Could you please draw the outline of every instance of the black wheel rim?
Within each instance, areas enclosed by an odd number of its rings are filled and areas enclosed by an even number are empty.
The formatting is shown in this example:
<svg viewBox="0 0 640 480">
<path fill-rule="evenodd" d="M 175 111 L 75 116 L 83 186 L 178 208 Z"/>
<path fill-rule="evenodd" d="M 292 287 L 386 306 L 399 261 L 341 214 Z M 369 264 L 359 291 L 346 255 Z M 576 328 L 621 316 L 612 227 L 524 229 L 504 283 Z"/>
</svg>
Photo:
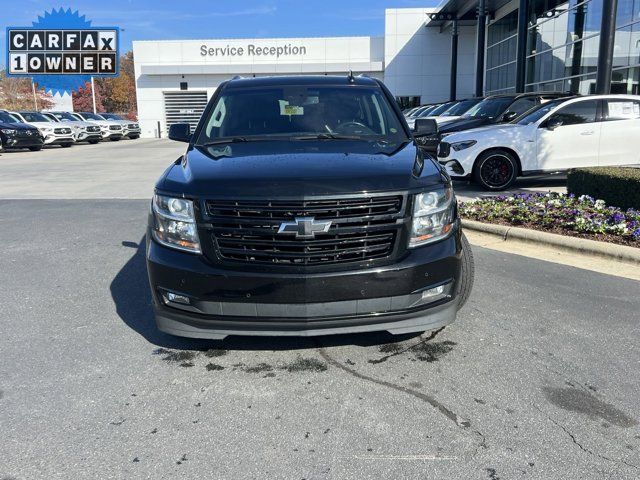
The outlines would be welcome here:
<svg viewBox="0 0 640 480">
<path fill-rule="evenodd" d="M 513 175 L 513 165 L 508 157 L 501 155 L 494 155 L 490 157 L 482 164 L 480 173 L 483 181 L 488 185 L 492 187 L 502 187 L 508 184 Z"/>
</svg>

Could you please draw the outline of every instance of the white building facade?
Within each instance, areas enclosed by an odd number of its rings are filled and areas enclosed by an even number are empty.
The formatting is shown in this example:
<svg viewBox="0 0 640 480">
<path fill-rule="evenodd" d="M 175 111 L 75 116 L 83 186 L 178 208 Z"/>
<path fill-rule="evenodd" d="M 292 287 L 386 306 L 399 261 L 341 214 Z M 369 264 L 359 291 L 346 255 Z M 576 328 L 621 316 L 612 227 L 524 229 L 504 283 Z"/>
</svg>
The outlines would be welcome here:
<svg viewBox="0 0 640 480">
<path fill-rule="evenodd" d="M 451 44 L 450 35 L 444 34 L 437 28 L 427 28 L 430 13 L 435 9 L 414 8 L 410 9 L 390 9 L 385 11 L 385 35 L 381 37 L 355 37 L 191 40 L 151 41 L 133 41 L 139 122 L 144 137 L 165 136 L 171 123 L 187 121 L 195 126 L 207 102 L 221 83 L 235 76 L 298 75 L 346 75 L 349 71 L 382 79 L 402 104 L 417 104 L 445 101 L 450 98 Z M 456 98 L 473 96 L 474 74 L 474 50 L 475 26 L 462 26 L 459 31 Z"/>
</svg>

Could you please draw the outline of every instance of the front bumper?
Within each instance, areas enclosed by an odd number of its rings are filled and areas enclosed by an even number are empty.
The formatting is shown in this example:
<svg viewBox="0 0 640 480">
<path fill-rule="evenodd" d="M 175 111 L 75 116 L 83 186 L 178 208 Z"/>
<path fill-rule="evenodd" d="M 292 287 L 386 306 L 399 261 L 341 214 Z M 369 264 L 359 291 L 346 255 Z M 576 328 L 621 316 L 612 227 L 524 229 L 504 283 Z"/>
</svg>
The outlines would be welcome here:
<svg viewBox="0 0 640 480">
<path fill-rule="evenodd" d="M 123 131 L 121 130 L 103 130 L 101 131 L 102 139 L 107 139 L 122 138 L 123 136 Z"/>
<path fill-rule="evenodd" d="M 84 141 L 101 140 L 103 135 L 99 132 L 90 132 L 82 131 L 77 135 L 76 140 L 77 142 Z"/>
<path fill-rule="evenodd" d="M 127 129 L 125 135 L 126 136 L 128 137 L 135 136 L 139 137 L 141 134 L 141 128 L 134 128 L 132 129 Z"/>
<path fill-rule="evenodd" d="M 67 134 L 47 134 L 44 139 L 44 145 L 56 145 L 74 143 L 75 139 L 72 133 Z"/>
<path fill-rule="evenodd" d="M 439 328 L 454 321 L 457 310 L 456 292 L 461 263 L 460 231 L 458 226 L 450 237 L 435 244 L 410 250 L 402 260 L 389 265 L 367 269 L 314 273 L 254 272 L 249 265 L 241 271 L 211 264 L 201 256 L 177 251 L 157 244 L 147 232 L 147 266 L 158 328 L 173 335 L 202 338 L 221 339 L 229 335 L 306 336 L 374 331 L 388 331 L 395 334 L 424 331 Z M 189 305 L 167 304 L 165 295 L 167 291 L 190 297 Z M 423 297 L 423 293 L 442 286 L 442 292 L 436 295 Z"/>
<path fill-rule="evenodd" d="M 39 147 L 43 146 L 44 143 L 42 137 L 34 135 L 30 137 L 7 137 L 4 147 L 8 149 L 18 148 Z"/>
</svg>

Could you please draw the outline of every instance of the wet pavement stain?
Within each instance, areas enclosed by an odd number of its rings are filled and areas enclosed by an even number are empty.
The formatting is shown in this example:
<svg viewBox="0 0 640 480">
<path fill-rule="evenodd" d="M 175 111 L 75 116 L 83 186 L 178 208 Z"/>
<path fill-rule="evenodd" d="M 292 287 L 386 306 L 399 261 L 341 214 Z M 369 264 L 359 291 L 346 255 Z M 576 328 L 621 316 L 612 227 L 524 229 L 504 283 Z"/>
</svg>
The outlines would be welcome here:
<svg viewBox="0 0 640 480">
<path fill-rule="evenodd" d="M 487 472 L 488 476 L 489 479 L 494 480 L 500 480 L 500 478 L 497 474 L 496 469 L 492 468 L 486 468 L 485 471 Z"/>
<path fill-rule="evenodd" d="M 173 351 L 167 350 L 163 348 L 159 348 L 153 351 L 153 355 L 164 355 L 161 359 L 169 363 L 180 363 L 180 366 L 187 367 L 193 367 L 194 365 L 191 361 L 197 356 L 196 352 L 190 351 Z"/>
<path fill-rule="evenodd" d="M 246 367 L 243 370 L 247 373 L 260 373 L 269 372 L 273 370 L 273 366 L 263 362 L 260 363 L 254 366 Z"/>
<path fill-rule="evenodd" d="M 289 372 L 301 372 L 308 371 L 319 372 L 323 372 L 327 370 L 327 364 L 319 360 L 312 358 L 303 358 L 301 357 L 290 363 L 280 368 Z"/>
<path fill-rule="evenodd" d="M 594 420 L 604 420 L 610 424 L 624 428 L 628 428 L 633 426 L 638 425 L 638 421 L 611 405 L 599 399 L 586 391 L 573 388 L 558 388 L 544 387 L 543 390 L 546 398 L 549 402 L 558 407 L 571 412 L 583 414 Z"/>
<path fill-rule="evenodd" d="M 394 353 L 398 352 L 403 349 L 402 345 L 397 343 L 388 343 L 390 344 L 385 344 L 380 346 L 379 348 L 379 352 L 382 353 Z"/>
<path fill-rule="evenodd" d="M 224 370 L 224 367 L 218 364 L 212 363 L 208 363 L 205 368 L 206 368 L 207 371 L 217 371 Z"/>
<path fill-rule="evenodd" d="M 182 454 L 184 455 L 176 462 L 177 465 L 181 465 L 183 462 L 187 461 L 187 457 L 186 454 Z"/>
<path fill-rule="evenodd" d="M 435 362 L 440 360 L 440 358 L 451 352 L 456 344 L 456 342 L 451 341 L 447 341 L 431 343 L 422 343 L 415 346 L 412 350 L 416 355 L 416 358 L 421 361 L 425 361 L 429 363 Z"/>
<path fill-rule="evenodd" d="M 223 356 L 227 355 L 228 351 L 227 350 L 219 349 L 210 349 L 206 351 L 205 350 L 204 354 L 206 357 L 211 358 Z"/>
</svg>

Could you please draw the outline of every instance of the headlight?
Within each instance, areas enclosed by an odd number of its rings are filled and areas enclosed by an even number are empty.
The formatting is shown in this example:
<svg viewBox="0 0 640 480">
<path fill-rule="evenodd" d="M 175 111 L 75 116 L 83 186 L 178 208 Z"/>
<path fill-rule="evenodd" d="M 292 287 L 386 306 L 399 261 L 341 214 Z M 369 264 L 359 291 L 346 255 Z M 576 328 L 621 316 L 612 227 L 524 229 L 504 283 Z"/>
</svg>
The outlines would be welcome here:
<svg viewBox="0 0 640 480">
<path fill-rule="evenodd" d="M 154 221 L 153 232 L 154 237 L 157 242 L 163 245 L 173 248 L 194 253 L 201 253 L 194 212 L 193 201 L 185 199 L 169 197 L 160 195 L 154 195 L 153 202 Z"/>
<path fill-rule="evenodd" d="M 477 143 L 477 141 L 475 140 L 469 140 L 467 141 L 463 141 L 452 143 L 451 144 L 451 148 L 452 148 L 456 151 L 458 151 L 463 150 L 469 148 Z"/>
<path fill-rule="evenodd" d="M 13 129 L 0 129 L 3 133 L 7 135 L 12 136 L 17 134 L 17 130 Z"/>
<path fill-rule="evenodd" d="M 440 240 L 446 237 L 452 231 L 454 219 L 453 191 L 451 187 L 447 186 L 440 189 L 415 195 L 412 223 L 412 230 L 409 241 L 409 248 L 420 246 Z"/>
</svg>

